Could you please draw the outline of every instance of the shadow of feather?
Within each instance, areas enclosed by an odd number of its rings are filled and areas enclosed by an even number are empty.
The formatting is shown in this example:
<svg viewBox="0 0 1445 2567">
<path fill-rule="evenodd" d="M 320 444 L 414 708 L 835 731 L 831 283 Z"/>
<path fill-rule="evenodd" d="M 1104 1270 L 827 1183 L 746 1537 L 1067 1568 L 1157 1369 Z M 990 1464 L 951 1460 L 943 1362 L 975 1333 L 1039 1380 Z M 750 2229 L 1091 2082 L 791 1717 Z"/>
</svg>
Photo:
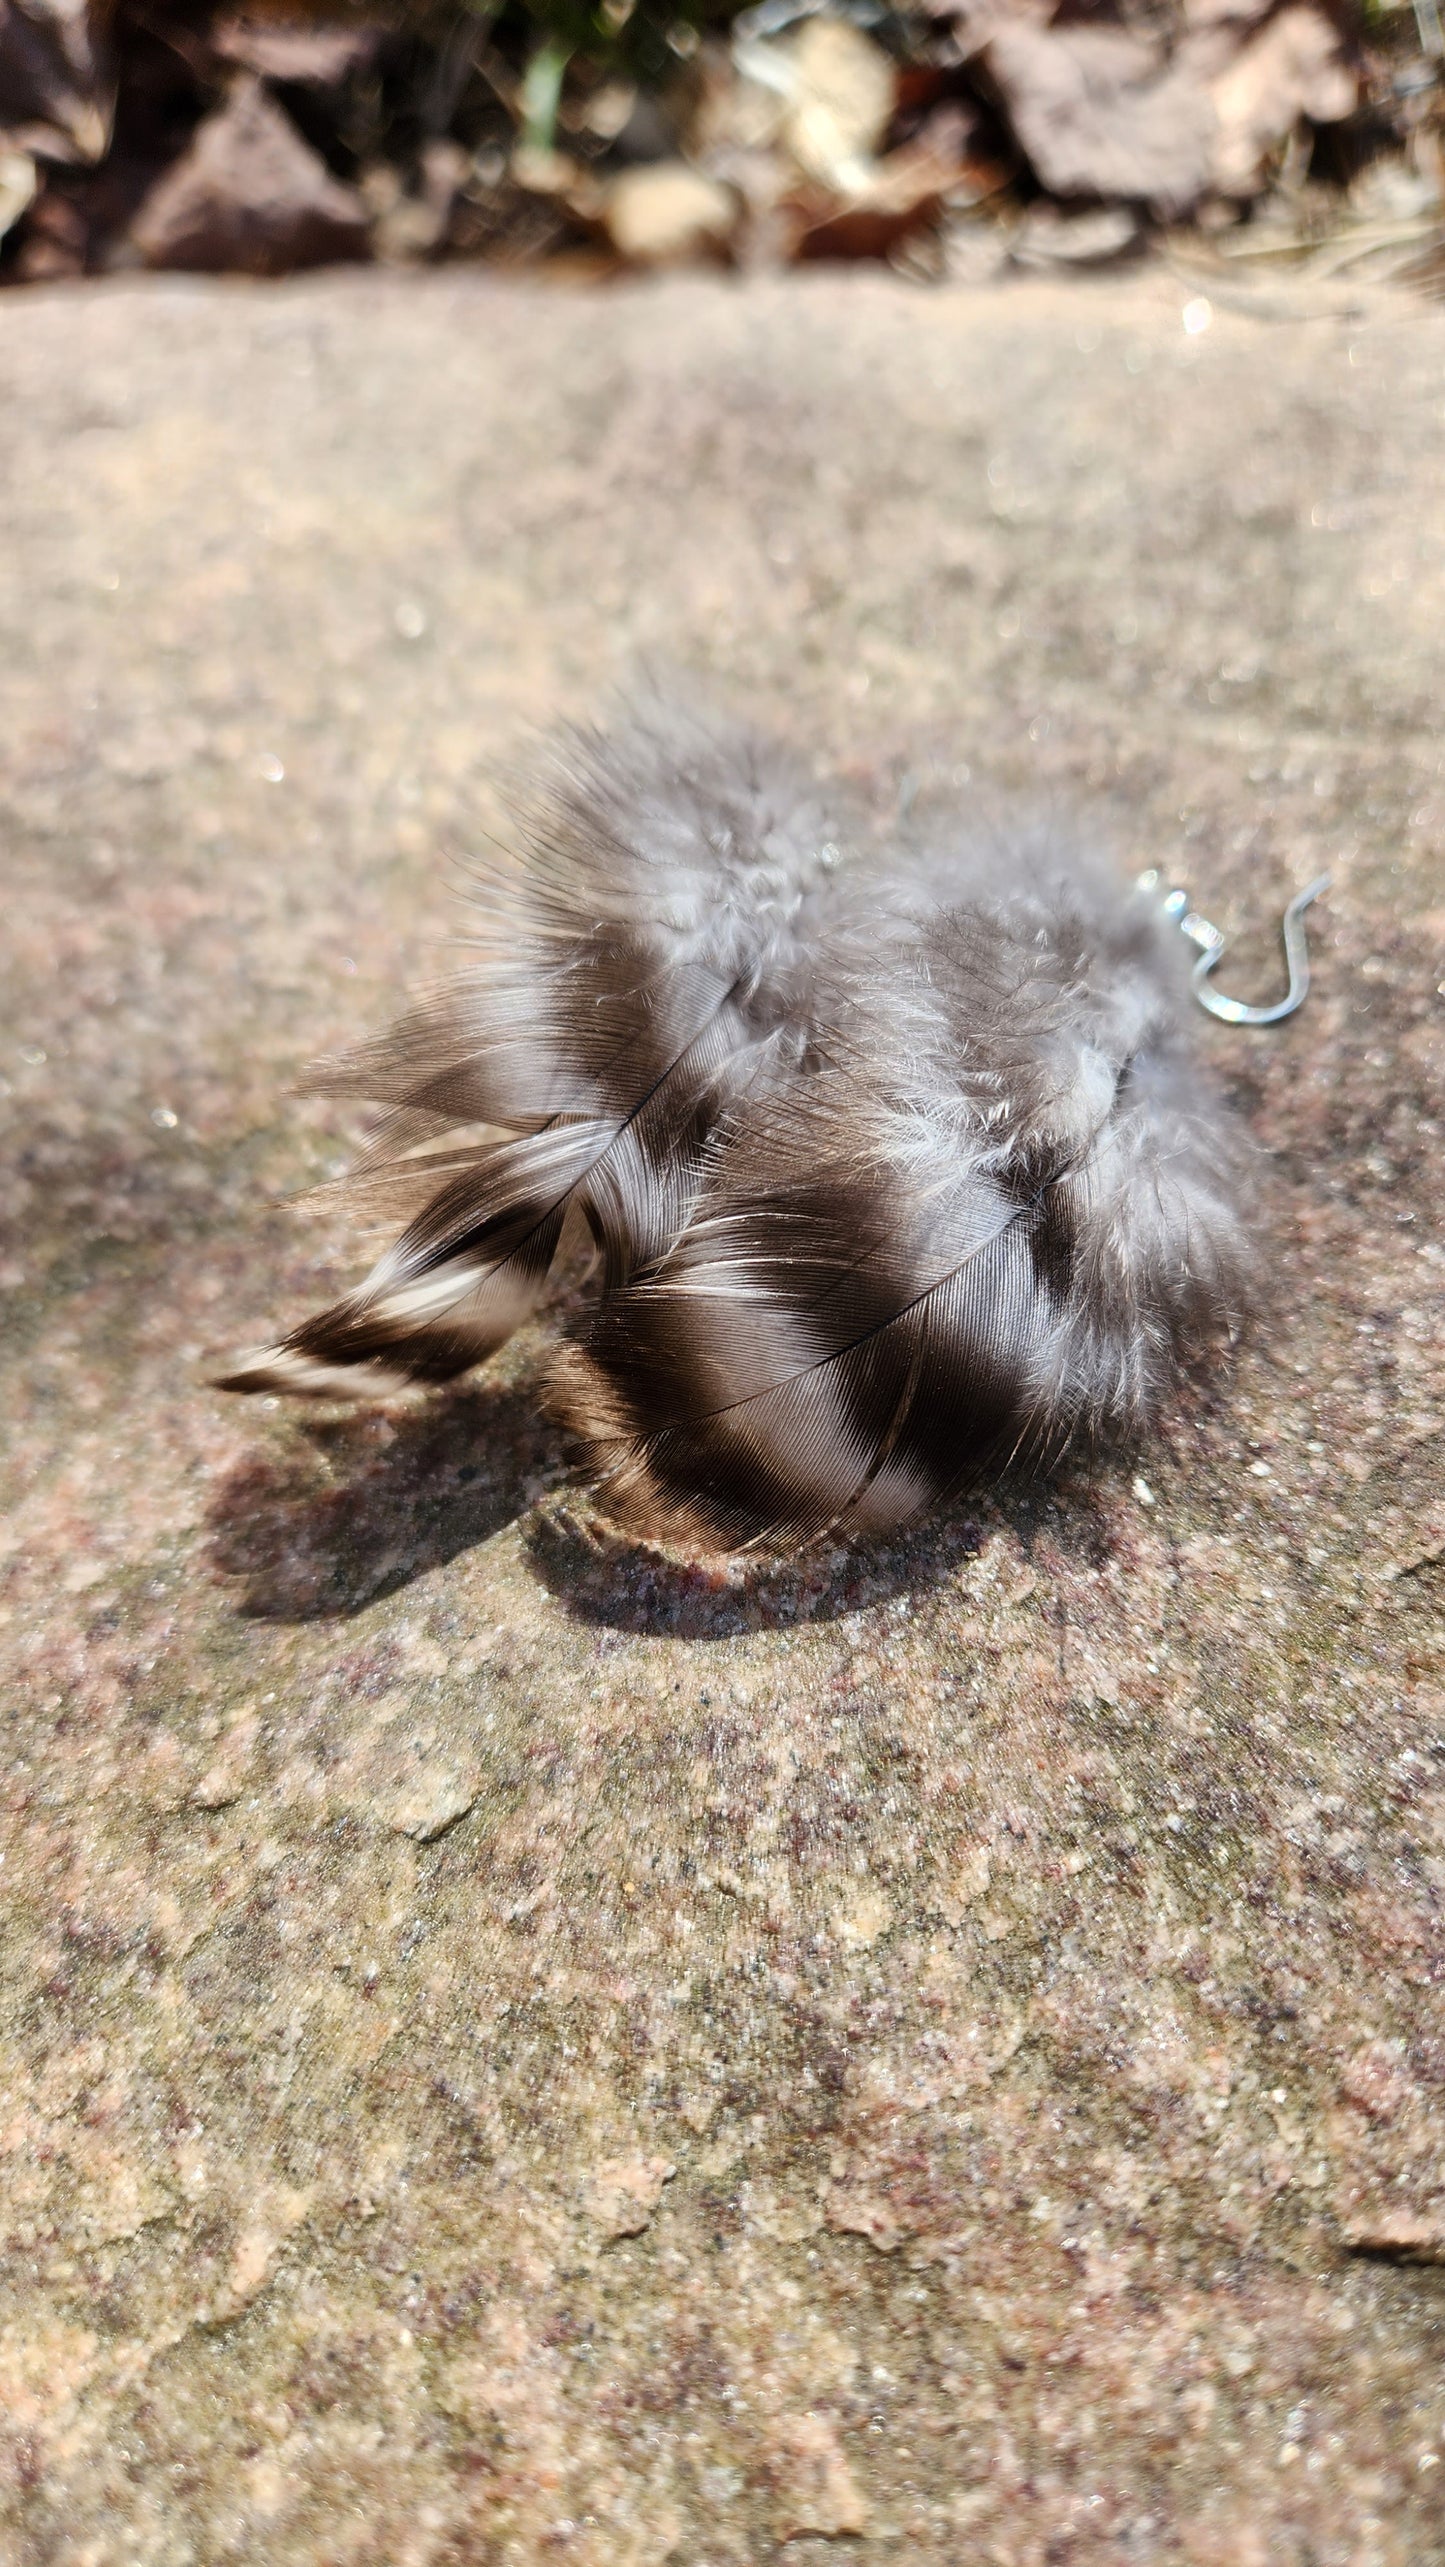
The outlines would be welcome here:
<svg viewBox="0 0 1445 2567">
<path fill-rule="evenodd" d="M 1088 1548 L 1094 1503 L 1080 1487 L 1069 1496 L 1040 1482 L 1001 1484 L 887 1539 L 832 1539 L 792 1552 L 696 1556 L 628 1532 L 576 1480 L 567 1494 L 550 1495 L 578 1455 L 545 1413 L 532 1380 L 515 1387 L 474 1382 L 401 1413 L 376 1410 L 314 1418 L 293 1427 L 282 1451 L 258 1449 L 220 1481 L 207 1512 L 207 1565 L 221 1580 L 242 1584 L 236 1610 L 247 1618 L 285 1623 L 346 1619 L 478 1546 L 524 1516 L 523 1548 L 532 1572 L 573 1618 L 592 1627 L 710 1641 L 837 1618 L 889 1599 L 941 1586 L 998 1531 L 1009 1529 L 1028 1553 L 1043 1509 L 1077 1518 L 1072 1538 Z"/>
<path fill-rule="evenodd" d="M 244 1582 L 238 1610 L 250 1618 L 286 1623 L 348 1617 L 486 1541 L 526 1511 L 565 1464 L 562 1437 L 539 1410 L 534 1389 L 472 1384 L 400 1415 L 374 1411 L 304 1423 L 282 1456 L 259 1451 L 225 1476 L 207 1512 L 209 1565 L 222 1578 Z"/>
<path fill-rule="evenodd" d="M 586 1504 L 555 1501 L 538 1511 L 524 1534 L 529 1561 L 542 1583 L 580 1622 L 648 1635 L 718 1641 L 750 1632 L 836 1619 L 880 1600 L 944 1583 L 1006 1517 L 991 1505 L 972 1515 L 946 1516 L 888 1542 L 820 1543 L 790 1555 L 740 1554 L 692 1558 L 633 1536 Z"/>
</svg>

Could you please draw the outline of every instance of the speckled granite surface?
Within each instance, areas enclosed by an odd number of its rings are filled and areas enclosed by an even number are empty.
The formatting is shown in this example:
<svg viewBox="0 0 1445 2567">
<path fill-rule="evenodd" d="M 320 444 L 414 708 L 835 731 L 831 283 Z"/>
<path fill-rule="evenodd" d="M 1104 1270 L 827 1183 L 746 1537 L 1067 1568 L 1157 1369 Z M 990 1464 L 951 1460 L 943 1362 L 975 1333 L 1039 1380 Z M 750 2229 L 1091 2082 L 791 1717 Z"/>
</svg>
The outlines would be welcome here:
<svg viewBox="0 0 1445 2567">
<path fill-rule="evenodd" d="M 0 313 L 0 857 L 5 879 L 4 2182 L 0 2544 L 19 2567 L 386 2561 L 389 2567 L 728 2567 L 856 2553 L 940 2562 L 1406 2567 L 1445 2558 L 1445 1676 L 1440 1358 L 1445 316 L 1404 306 L 1184 334 L 1171 282 L 926 295 L 854 274 L 744 290 L 691 282 L 586 299 L 469 276 L 250 289 L 155 284 L 6 298 Z M 1240 940 L 1233 986 L 1276 969 L 1266 925 L 1290 887 L 1334 866 L 1309 1008 L 1273 1036 L 1209 1034 L 1268 1153 L 1279 1307 L 1230 1386 L 1195 1402 L 1137 1467 L 947 1521 L 895 1549 L 729 1573 L 648 1557 L 591 1518 L 533 1398 L 535 1344 L 447 1399 L 338 1426 L 228 1403 L 194 1387 L 195 1359 L 297 1309 L 356 1262 L 334 1212 L 301 1223 L 266 1204 L 337 1163 L 348 1128 L 283 1093 L 304 1060 L 389 1010 L 446 919 L 445 864 L 493 815 L 488 779 L 526 721 L 592 705 L 640 659 L 715 676 L 883 798 L 943 763 L 1113 801 L 1126 857 L 1176 870 Z"/>
</svg>

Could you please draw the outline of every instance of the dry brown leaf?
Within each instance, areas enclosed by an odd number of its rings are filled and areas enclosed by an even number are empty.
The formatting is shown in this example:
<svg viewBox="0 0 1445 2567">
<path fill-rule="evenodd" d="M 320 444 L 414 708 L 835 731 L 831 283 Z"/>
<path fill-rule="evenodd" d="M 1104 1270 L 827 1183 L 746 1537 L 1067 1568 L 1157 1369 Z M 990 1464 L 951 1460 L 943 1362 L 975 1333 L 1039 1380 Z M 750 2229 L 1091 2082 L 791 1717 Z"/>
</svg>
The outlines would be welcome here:
<svg viewBox="0 0 1445 2567">
<path fill-rule="evenodd" d="M 0 0 L 0 139 L 44 159 L 86 164 L 98 163 L 109 148 L 114 106 L 114 80 L 107 40 L 108 9 L 87 0 Z"/>
<path fill-rule="evenodd" d="M 1274 15 L 1209 84 L 1208 95 L 1218 123 L 1210 154 L 1210 176 L 1215 189 L 1227 196 L 1248 199 L 1265 186 L 1268 161 L 1304 118 L 1321 125 L 1346 118 L 1359 102 L 1360 79 L 1337 25 L 1318 8 L 1295 4 Z"/>
<path fill-rule="evenodd" d="M 338 182 L 254 77 L 242 76 L 223 107 L 198 127 L 187 149 L 154 185 L 131 226 L 131 242 L 150 267 L 275 275 L 336 260 L 365 258 L 370 247 L 362 198 Z"/>
</svg>

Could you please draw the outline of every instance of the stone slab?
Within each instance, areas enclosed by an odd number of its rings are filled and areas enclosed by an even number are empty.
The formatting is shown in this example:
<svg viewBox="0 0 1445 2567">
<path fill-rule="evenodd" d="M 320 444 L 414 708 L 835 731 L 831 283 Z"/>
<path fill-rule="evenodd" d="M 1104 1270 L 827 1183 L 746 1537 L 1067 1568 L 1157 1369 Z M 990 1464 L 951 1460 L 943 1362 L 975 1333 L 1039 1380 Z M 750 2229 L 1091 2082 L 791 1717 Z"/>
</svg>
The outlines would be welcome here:
<svg viewBox="0 0 1445 2567">
<path fill-rule="evenodd" d="M 14 2560 L 725 2567 L 853 2554 L 934 2562 L 1414 2567 L 1445 2556 L 1445 1944 L 1441 1157 L 1445 315 L 1390 301 L 1184 330 L 1185 288 L 1159 269 L 1129 281 L 928 292 L 860 273 L 579 293 L 473 275 L 323 277 L 275 289 L 137 280 L 0 301 L 0 863 L 4 877 L 4 2177 L 0 2523 Z M 282 1199 L 338 1166 L 356 1126 L 285 1093 L 308 1057 L 374 1024 L 435 961 L 452 862 L 495 821 L 497 765 L 529 724 L 590 710 L 646 667 L 732 693 L 884 802 L 961 771 L 1108 809 L 1126 861 L 1170 869 L 1238 939 L 1233 987 L 1267 986 L 1283 898 L 1328 865 L 1308 1008 L 1270 1035 L 1206 1034 L 1264 1150 L 1278 1295 L 1267 1328 L 1131 1467 L 959 1513 L 890 1548 L 725 1569 L 656 1557 L 607 1532 L 537 1404 L 538 1339 L 446 1398 L 337 1423 L 227 1402 L 196 1387 L 198 1359 L 305 1307 L 357 1264 L 335 1209 L 298 1222 Z"/>
</svg>

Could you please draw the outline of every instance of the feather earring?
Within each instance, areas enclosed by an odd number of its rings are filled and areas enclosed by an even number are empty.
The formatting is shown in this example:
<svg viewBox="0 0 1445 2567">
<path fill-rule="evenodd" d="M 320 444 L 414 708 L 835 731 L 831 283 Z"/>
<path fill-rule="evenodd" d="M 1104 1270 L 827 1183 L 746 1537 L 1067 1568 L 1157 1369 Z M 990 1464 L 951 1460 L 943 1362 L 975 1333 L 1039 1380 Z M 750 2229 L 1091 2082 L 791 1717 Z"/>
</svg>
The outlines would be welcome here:
<svg viewBox="0 0 1445 2567">
<path fill-rule="evenodd" d="M 518 824 L 519 861 L 480 879 L 472 966 L 387 1034 L 320 1072 L 316 1084 L 390 1107 L 363 1177 L 422 1186 L 421 1209 L 355 1292 L 223 1374 L 222 1387 L 364 1397 L 458 1374 L 494 1351 L 539 1301 L 569 1214 L 585 1220 L 598 1249 L 592 1305 L 559 1353 L 554 1396 L 599 1454 L 617 1502 L 659 1528 L 723 1544 L 899 1524 L 982 1471 L 1052 1462 L 1069 1444 L 1142 1429 L 1192 1358 L 1242 1326 L 1252 1295 L 1246 1143 L 1205 1081 L 1189 1040 L 1178 901 L 1148 876 L 1127 892 L 1078 833 L 1039 823 L 958 821 L 890 851 L 838 860 L 840 830 L 801 771 L 753 734 L 654 709 L 611 738 L 569 734 Z"/>
</svg>

